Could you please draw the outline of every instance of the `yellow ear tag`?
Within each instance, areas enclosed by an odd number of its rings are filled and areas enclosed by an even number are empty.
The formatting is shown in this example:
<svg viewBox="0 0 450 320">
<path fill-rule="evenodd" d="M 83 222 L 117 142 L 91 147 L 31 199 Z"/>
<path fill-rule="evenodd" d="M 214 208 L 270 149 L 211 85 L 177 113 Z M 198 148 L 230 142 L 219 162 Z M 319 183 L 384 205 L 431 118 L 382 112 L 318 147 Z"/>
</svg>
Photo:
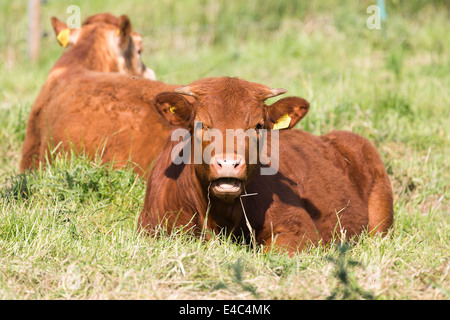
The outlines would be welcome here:
<svg viewBox="0 0 450 320">
<path fill-rule="evenodd" d="M 116 35 L 119 36 L 120 34 L 120 29 L 117 29 Z"/>
<path fill-rule="evenodd" d="M 61 46 L 65 47 L 63 48 L 67 47 L 67 46 L 69 42 L 70 29 L 67 28 L 58 33 L 57 38 L 57 39 Z"/>
<path fill-rule="evenodd" d="M 288 114 L 286 114 L 281 117 L 280 117 L 273 127 L 274 130 L 278 130 L 288 128 L 290 124 L 291 118 Z"/>
<path fill-rule="evenodd" d="M 175 107 L 171 105 L 169 108 L 170 112 L 173 114 L 175 114 L 176 107 Z"/>
</svg>

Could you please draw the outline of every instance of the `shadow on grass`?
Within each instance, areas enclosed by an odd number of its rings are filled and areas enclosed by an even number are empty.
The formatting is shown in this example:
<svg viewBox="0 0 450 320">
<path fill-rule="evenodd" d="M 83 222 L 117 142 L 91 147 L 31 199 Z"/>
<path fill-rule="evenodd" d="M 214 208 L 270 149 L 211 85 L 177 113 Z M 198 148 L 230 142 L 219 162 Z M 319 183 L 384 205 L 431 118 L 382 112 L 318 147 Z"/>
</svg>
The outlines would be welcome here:
<svg viewBox="0 0 450 320">
<path fill-rule="evenodd" d="M 334 268 L 332 274 L 338 281 L 336 285 L 333 289 L 330 296 L 327 297 L 327 300 L 346 300 L 361 299 L 372 300 L 377 298 L 373 292 L 364 290 L 358 284 L 353 274 L 353 269 L 358 266 L 362 266 L 362 264 L 358 261 L 353 260 L 348 257 L 348 253 L 351 249 L 351 245 L 344 243 L 338 246 L 337 256 L 328 255 L 324 258 L 334 265 Z"/>
<path fill-rule="evenodd" d="M 6 179 L 6 183 L 7 187 L 5 189 L 1 194 L 1 198 L 2 197 L 9 200 L 10 199 L 18 200 L 19 199 L 28 199 L 32 192 L 31 190 L 29 177 L 32 173 L 23 173 L 19 174 L 12 175 Z"/>
</svg>

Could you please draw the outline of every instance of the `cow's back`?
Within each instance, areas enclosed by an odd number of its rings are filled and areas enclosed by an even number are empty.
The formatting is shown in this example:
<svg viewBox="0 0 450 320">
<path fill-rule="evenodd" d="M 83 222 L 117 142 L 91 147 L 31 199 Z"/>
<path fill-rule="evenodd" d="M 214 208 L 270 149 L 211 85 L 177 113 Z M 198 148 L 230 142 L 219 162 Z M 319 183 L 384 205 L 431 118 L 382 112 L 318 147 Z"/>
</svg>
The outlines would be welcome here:
<svg viewBox="0 0 450 320">
<path fill-rule="evenodd" d="M 380 155 L 374 146 L 365 138 L 357 134 L 345 131 L 334 131 L 321 137 L 330 142 L 343 158 L 346 163 L 341 165 L 360 195 L 364 201 L 368 203 L 368 213 L 369 221 L 368 230 L 371 232 L 379 232 L 386 233 L 393 223 L 393 194 L 391 184 L 383 162 Z"/>
<path fill-rule="evenodd" d="M 147 171 L 151 163 L 161 149 L 171 129 L 154 109 L 152 102 L 155 95 L 161 91 L 172 90 L 178 86 L 119 74 L 104 74 L 96 72 L 90 72 L 80 76 L 61 77 L 49 93 L 51 97 L 45 99 L 48 104 L 36 106 L 39 111 L 37 116 L 40 129 L 39 161 L 44 161 L 49 145 L 55 147 L 62 142 L 61 148 L 68 150 L 73 148 L 77 151 L 84 152 L 89 156 L 101 155 L 103 162 L 114 161 L 116 168 L 127 164 L 130 159 L 137 167 L 136 171 L 141 174 Z"/>
<path fill-rule="evenodd" d="M 323 136 L 315 136 L 300 130 L 280 131 L 279 164 L 279 172 L 274 176 L 257 176 L 248 187 L 248 193 L 258 193 L 258 195 L 245 200 L 250 208 L 256 208 L 254 224 L 261 230 L 261 239 L 267 238 L 273 231 L 273 226 L 285 226 L 279 229 L 279 233 L 286 233 L 289 228 L 301 230 L 315 243 L 320 240 L 329 241 L 334 233 L 344 229 L 347 236 L 358 234 L 370 225 L 370 201 L 372 190 L 381 176 L 385 184 L 387 176 L 382 173 L 384 167 L 377 152 L 365 138 L 349 132 L 333 132 Z M 260 210 L 265 211 L 263 219 L 262 212 L 258 214 Z"/>
</svg>

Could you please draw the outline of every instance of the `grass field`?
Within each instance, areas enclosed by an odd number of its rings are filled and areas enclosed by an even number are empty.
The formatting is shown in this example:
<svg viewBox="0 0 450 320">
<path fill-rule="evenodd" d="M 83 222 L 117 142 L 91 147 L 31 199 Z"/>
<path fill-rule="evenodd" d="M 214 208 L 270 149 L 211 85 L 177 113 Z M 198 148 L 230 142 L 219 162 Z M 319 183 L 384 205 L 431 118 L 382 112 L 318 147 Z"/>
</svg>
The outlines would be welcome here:
<svg viewBox="0 0 450 320">
<path fill-rule="evenodd" d="M 450 187 L 449 148 L 450 118 L 450 7 L 447 1 L 387 1 L 388 20 L 382 22 L 380 30 L 366 28 L 367 8 L 377 1 L 239 1 L 225 0 L 149 1 L 47 1 L 42 10 L 44 36 L 39 61 L 33 63 L 27 60 L 27 24 L 26 1 L 6 1 L 0 3 L 0 226 L 0 299 L 450 299 L 450 293 Z M 53 166 L 22 177 L 17 174 L 28 113 L 51 67 L 63 51 L 55 39 L 49 20 L 54 15 L 66 20 L 66 8 L 72 4 L 80 5 L 82 19 L 99 11 L 130 15 L 135 30 L 144 34 L 144 61 L 163 82 L 184 84 L 205 76 L 234 76 L 288 90 L 288 94 L 302 96 L 311 102 L 311 110 L 298 127 L 318 135 L 337 129 L 351 130 L 369 138 L 378 148 L 386 165 L 394 189 L 395 230 L 386 238 L 363 235 L 352 245 L 335 243 L 326 247 L 309 248 L 292 258 L 278 253 L 264 254 L 218 236 L 206 243 L 183 233 L 157 238 L 142 237 L 136 233 L 136 222 L 143 203 L 146 183 L 127 169 L 112 171 L 108 166 L 79 157 L 58 157 Z M 29 198 L 17 196 L 19 189 L 27 187 Z"/>
</svg>

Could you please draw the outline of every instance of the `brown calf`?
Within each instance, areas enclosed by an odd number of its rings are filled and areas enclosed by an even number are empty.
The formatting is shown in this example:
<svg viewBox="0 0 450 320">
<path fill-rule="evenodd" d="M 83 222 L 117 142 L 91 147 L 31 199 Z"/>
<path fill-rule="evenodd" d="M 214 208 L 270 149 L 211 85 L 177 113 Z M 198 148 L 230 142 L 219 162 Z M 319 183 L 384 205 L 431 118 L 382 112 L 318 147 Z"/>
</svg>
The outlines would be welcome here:
<svg viewBox="0 0 450 320">
<path fill-rule="evenodd" d="M 129 160 L 134 162 L 138 173 L 145 174 L 152 160 L 159 152 L 170 130 L 170 125 L 165 124 L 151 103 L 155 95 L 162 91 L 173 90 L 176 86 L 137 77 L 146 73 L 146 67 L 141 63 L 130 22 L 126 15 L 119 18 L 105 14 L 88 18 L 80 30 L 70 30 L 71 48 L 56 62 L 32 108 L 28 121 L 20 166 L 22 172 L 44 162 L 49 149 L 66 150 L 73 148 L 77 151 L 93 156 L 97 153 L 101 155 L 104 162 L 114 161 L 116 167 L 124 166 Z M 54 20 L 55 30 L 58 33 L 60 23 Z"/>
<path fill-rule="evenodd" d="M 262 129 L 268 129 L 265 139 L 271 162 L 267 164 L 249 162 L 249 150 L 250 138 L 246 138 L 244 157 L 232 149 L 231 154 L 223 149 L 216 149 L 209 161 L 175 164 L 173 151 L 180 142 L 169 139 L 155 162 L 148 182 L 144 206 L 139 219 L 139 228 L 152 232 L 160 226 L 167 226 L 170 232 L 174 227 L 186 226 L 198 234 L 204 229 L 248 236 L 250 227 L 257 243 L 266 246 L 287 249 L 291 254 L 308 244 L 324 243 L 330 241 L 336 232 L 346 232 L 347 238 L 365 231 L 385 233 L 393 223 L 393 198 L 390 183 L 383 164 L 375 148 L 364 138 L 354 133 L 337 131 L 321 136 L 315 136 L 300 130 L 273 130 L 273 128 L 290 129 L 308 112 L 309 103 L 303 99 L 295 97 L 284 98 L 270 105 L 264 103 L 265 99 L 284 93 L 285 89 L 272 89 L 263 85 L 232 78 L 207 78 L 171 92 L 162 93 L 155 97 L 155 105 L 164 117 L 171 123 L 188 130 L 186 142 L 191 151 L 191 158 L 195 153 L 195 143 L 201 140 L 201 149 L 204 154 L 211 142 L 205 138 L 212 127 L 225 135 L 226 129 L 255 129 L 258 143 L 262 144 Z M 275 162 L 277 152 L 280 166 L 274 175 L 263 175 L 261 169 Z M 271 139 L 277 132 L 279 136 L 278 153 Z M 187 101 L 186 95 L 195 97 L 195 103 Z M 233 137 L 232 144 L 237 147 Z"/>
</svg>

